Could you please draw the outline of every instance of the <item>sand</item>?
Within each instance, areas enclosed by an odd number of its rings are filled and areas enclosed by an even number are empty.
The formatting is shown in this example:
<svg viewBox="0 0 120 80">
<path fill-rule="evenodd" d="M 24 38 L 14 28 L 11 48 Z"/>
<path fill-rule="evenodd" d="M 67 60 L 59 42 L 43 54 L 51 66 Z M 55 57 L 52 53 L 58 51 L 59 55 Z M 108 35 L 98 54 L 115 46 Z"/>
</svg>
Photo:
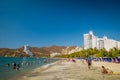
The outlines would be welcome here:
<svg viewBox="0 0 120 80">
<path fill-rule="evenodd" d="M 103 65 L 108 68 L 109 68 L 114 71 L 120 72 L 120 64 L 113 63 L 101 62 L 93 62 L 92 66 L 90 70 L 87 68 L 87 64 L 85 63 L 79 62 L 81 61 L 73 62 L 60 61 L 47 65 L 43 66 L 34 70 L 28 74 L 25 75 L 18 79 L 19 80 L 120 80 L 120 75 L 116 75 L 102 74 L 101 71 L 101 66 Z"/>
</svg>

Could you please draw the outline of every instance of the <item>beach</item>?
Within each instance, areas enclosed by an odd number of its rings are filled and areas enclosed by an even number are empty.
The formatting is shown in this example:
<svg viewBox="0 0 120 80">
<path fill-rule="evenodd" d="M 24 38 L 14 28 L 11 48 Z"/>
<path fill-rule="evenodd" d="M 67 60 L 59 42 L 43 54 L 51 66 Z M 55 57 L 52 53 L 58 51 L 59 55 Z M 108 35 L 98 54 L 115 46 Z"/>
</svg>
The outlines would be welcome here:
<svg viewBox="0 0 120 80">
<path fill-rule="evenodd" d="M 116 75 L 104 74 L 101 73 L 101 66 L 103 65 L 108 68 L 112 70 L 112 71 L 119 72 L 120 74 L 120 64 L 115 63 L 101 62 L 92 62 L 92 66 L 90 70 L 88 68 L 86 63 L 83 63 L 78 60 L 76 60 L 76 62 L 59 61 L 58 61 L 51 64 L 46 65 L 39 68 L 34 69 L 34 70 L 27 74 L 23 76 L 22 76 L 18 79 L 16 80 L 120 80 L 120 75 Z"/>
</svg>

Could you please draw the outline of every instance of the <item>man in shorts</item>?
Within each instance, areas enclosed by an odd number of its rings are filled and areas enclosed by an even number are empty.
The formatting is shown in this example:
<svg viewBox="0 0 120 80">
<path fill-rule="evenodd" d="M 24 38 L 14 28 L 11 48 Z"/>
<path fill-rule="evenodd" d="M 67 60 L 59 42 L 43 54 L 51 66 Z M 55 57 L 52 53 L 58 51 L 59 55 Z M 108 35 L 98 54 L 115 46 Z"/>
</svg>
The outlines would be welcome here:
<svg viewBox="0 0 120 80">
<path fill-rule="evenodd" d="M 90 58 L 88 58 L 87 61 L 88 68 L 89 70 L 92 64 L 92 62 Z"/>
</svg>

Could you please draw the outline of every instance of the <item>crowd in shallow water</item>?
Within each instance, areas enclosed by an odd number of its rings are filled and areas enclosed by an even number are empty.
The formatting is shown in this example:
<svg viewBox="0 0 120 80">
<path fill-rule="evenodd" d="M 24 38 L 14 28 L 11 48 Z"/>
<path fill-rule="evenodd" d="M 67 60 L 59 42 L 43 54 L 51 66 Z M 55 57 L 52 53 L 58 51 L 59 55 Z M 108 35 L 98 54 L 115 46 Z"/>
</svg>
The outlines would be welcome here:
<svg viewBox="0 0 120 80">
<path fill-rule="evenodd" d="M 12 67 L 13 70 L 18 70 L 18 71 L 24 66 L 28 66 L 36 64 L 42 64 L 40 63 L 46 64 L 47 63 L 54 62 L 54 60 L 48 59 L 43 59 L 45 60 L 40 61 L 42 60 L 30 61 L 31 62 L 27 61 L 19 62 L 8 63 L 4 66 L 8 67 Z"/>
</svg>

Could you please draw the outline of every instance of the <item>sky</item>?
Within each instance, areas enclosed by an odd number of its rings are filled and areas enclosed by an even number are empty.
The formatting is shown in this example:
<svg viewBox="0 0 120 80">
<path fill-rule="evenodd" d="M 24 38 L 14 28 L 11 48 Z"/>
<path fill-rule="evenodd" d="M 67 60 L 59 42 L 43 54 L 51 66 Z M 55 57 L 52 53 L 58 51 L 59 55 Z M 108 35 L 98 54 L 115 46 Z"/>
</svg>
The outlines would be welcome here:
<svg viewBox="0 0 120 80">
<path fill-rule="evenodd" d="M 0 48 L 19 48 L 26 44 L 30 46 L 38 47 L 47 46 L 57 45 L 60 46 L 83 46 L 83 34 L 87 33 L 91 30 L 93 31 L 96 36 L 101 37 L 105 35 L 109 38 L 114 39 L 120 41 L 120 0 L 0 0 Z"/>
</svg>

